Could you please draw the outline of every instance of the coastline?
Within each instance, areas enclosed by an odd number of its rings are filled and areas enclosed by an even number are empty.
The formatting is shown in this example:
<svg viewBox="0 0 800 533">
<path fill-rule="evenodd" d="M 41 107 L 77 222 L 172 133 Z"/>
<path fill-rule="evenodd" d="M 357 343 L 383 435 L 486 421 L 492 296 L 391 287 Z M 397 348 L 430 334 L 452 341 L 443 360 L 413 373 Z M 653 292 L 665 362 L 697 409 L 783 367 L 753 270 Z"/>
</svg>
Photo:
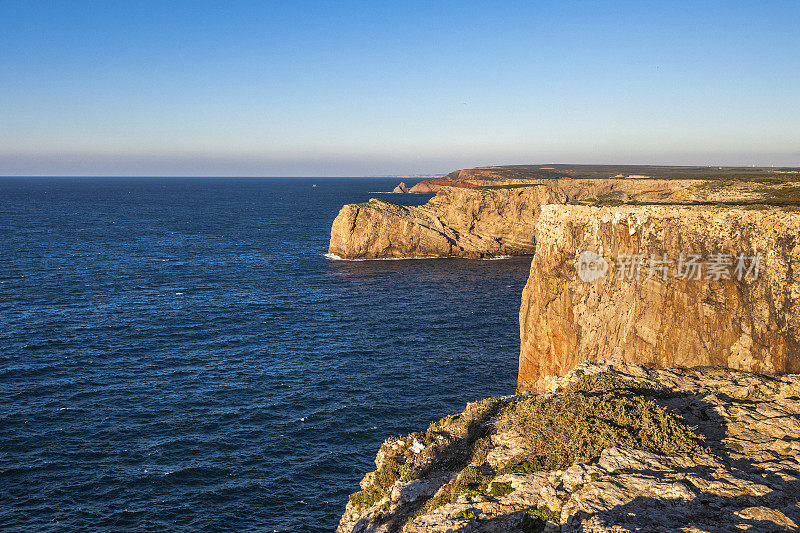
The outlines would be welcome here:
<svg viewBox="0 0 800 533">
<path fill-rule="evenodd" d="M 410 208 L 379 200 L 343 207 L 332 226 L 329 256 L 355 261 L 462 257 L 488 259 L 494 247 L 510 247 L 501 257 L 532 256 L 531 270 L 518 317 L 521 337 L 517 396 L 502 404 L 500 412 L 527 398 L 552 398 L 586 372 L 624 379 L 636 376 L 659 388 L 659 395 L 709 403 L 721 414 L 743 409 L 740 400 L 709 397 L 708 382 L 724 383 L 740 397 L 753 388 L 735 389 L 742 383 L 780 383 L 792 391 L 800 385 L 800 327 L 793 317 L 800 315 L 800 265 L 800 244 L 783 237 L 800 233 L 800 183 L 791 176 L 723 180 L 696 175 L 664 176 L 640 175 L 567 179 L 563 176 L 524 178 L 506 179 L 505 166 L 450 173 L 464 181 L 443 186 L 426 205 Z M 737 441 L 737 419 L 722 416 L 716 430 L 709 429 L 697 437 L 715 452 L 693 450 L 691 459 L 610 441 L 585 463 L 563 464 L 567 471 L 539 467 L 503 478 L 510 465 L 484 462 L 508 437 L 494 433 L 494 421 L 485 426 L 483 451 L 474 456 L 475 440 L 454 444 L 452 427 L 442 433 L 451 445 L 467 449 L 473 458 L 454 470 L 435 465 L 453 463 L 430 432 L 386 442 L 376 458 L 377 471 L 365 477 L 342 517 L 338 532 L 389 531 L 617 531 L 621 522 L 638 531 L 641 527 L 673 524 L 667 515 L 654 520 L 651 508 L 674 504 L 674 497 L 690 502 L 700 497 L 696 491 L 660 496 L 635 508 L 647 520 L 623 520 L 616 506 L 604 508 L 598 502 L 612 497 L 606 485 L 576 500 L 563 491 L 570 469 L 597 473 L 589 482 L 618 479 L 620 468 L 596 470 L 603 461 L 634 465 L 645 461 L 658 471 L 672 470 L 682 480 L 681 468 L 710 467 L 741 491 L 737 501 L 751 493 L 729 468 L 729 445 L 742 447 L 740 457 L 763 469 L 760 457 L 790 435 L 771 425 L 768 439 L 750 450 Z M 677 257 L 688 248 L 712 253 L 766 258 L 761 271 L 749 278 L 718 277 L 692 283 L 677 279 L 627 278 L 615 271 L 615 254 L 640 254 L 644 257 Z M 740 520 L 763 520 L 778 529 L 800 525 L 800 512 L 786 503 L 800 496 L 800 456 L 791 444 L 773 469 L 789 468 L 771 487 L 771 507 L 739 507 L 725 499 L 726 513 Z M 612 274 L 590 283 L 577 279 L 580 250 L 592 250 Z M 780 410 L 786 427 L 800 429 L 800 406 L 780 394 L 762 403 Z M 666 478 L 622 488 L 632 502 L 644 493 L 652 494 Z M 711 516 L 690 503 L 680 503 L 691 510 L 682 518 L 711 524 Z M 641 402 L 651 397 L 638 384 L 628 399 Z M 686 413 L 668 401 L 663 406 L 681 422 Z M 476 175 L 484 180 L 489 173 L 497 180 L 495 186 L 475 186 Z M 444 419 L 430 428 L 467 417 L 472 406 L 465 413 Z M 397 456 L 388 468 L 386 459 L 405 447 L 414 453 Z M 558 502 L 541 498 L 542 491 L 559 493 Z M 687 378 L 705 393 L 687 393 Z M 692 336 L 699 322 L 709 339 Z M 704 491 L 702 498 L 724 499 L 728 496 Z M 525 455 L 525 447 L 503 453 Z"/>
</svg>

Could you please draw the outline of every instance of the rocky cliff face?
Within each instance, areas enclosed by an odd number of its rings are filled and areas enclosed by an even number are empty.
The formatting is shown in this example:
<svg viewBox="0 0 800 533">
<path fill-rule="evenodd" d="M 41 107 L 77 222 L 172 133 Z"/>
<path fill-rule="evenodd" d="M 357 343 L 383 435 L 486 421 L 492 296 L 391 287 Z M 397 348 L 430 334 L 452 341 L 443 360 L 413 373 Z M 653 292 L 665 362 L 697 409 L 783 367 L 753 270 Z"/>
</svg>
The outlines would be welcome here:
<svg viewBox="0 0 800 533">
<path fill-rule="evenodd" d="M 800 183 L 790 180 L 718 182 L 708 179 L 540 179 L 521 184 L 490 187 L 444 187 L 425 206 L 407 207 L 380 200 L 344 206 L 332 225 L 329 252 L 348 259 L 452 256 L 481 257 L 535 253 L 520 310 L 521 351 L 519 365 L 519 390 L 535 387 L 542 377 L 564 374 L 578 363 L 613 356 L 629 361 L 663 367 L 707 365 L 776 374 L 800 371 L 800 206 Z M 587 283 L 579 277 L 577 268 L 583 252 L 596 254 L 596 263 L 605 266 L 602 278 Z"/>
<path fill-rule="evenodd" d="M 375 198 L 366 203 L 345 205 L 333 222 L 329 252 L 343 258 L 443 257 L 447 256 L 484 257 L 508 254 L 531 254 L 534 249 L 534 228 L 540 206 L 549 202 L 563 201 L 563 195 L 545 188 L 503 189 L 473 189 L 445 187 L 428 203 L 419 207 L 406 207 Z"/>
<path fill-rule="evenodd" d="M 468 405 L 465 411 L 432 424 L 426 432 L 386 440 L 377 455 L 375 471 L 364 476 L 360 491 L 352 495 L 338 528 L 338 533 L 395 532 L 541 532 L 742 531 L 796 531 L 800 524 L 800 375 L 770 377 L 727 370 L 656 370 L 615 361 L 602 364 L 583 363 L 563 377 L 547 379 L 544 394 L 492 399 Z"/>
<path fill-rule="evenodd" d="M 732 188 L 705 187 L 702 180 L 643 180 L 599 179 L 541 179 L 507 185 L 444 187 L 426 205 L 410 208 L 376 198 L 361 204 L 348 204 L 342 208 L 332 225 L 329 252 L 346 259 L 461 256 L 466 257 L 531 254 L 534 250 L 536 222 L 542 205 L 575 202 L 678 202 L 719 201 L 733 195 Z M 736 191 L 740 196 L 746 192 Z"/>
<path fill-rule="evenodd" d="M 695 179 L 696 168 L 681 169 L 684 179 L 655 179 L 643 172 L 634 179 L 542 177 L 541 173 L 588 173 L 587 169 L 494 167 L 454 173 L 446 177 L 460 187 L 443 187 L 426 206 L 405 207 L 378 200 L 343 207 L 332 227 L 330 251 L 345 258 L 496 255 L 535 252 L 521 304 L 518 396 L 483 400 L 430 426 L 427 431 L 387 440 L 378 453 L 375 470 L 363 478 L 360 491 L 352 495 L 339 525 L 338 532 L 469 532 L 785 531 L 800 529 L 800 304 L 800 182 L 774 177 L 737 180 Z M 531 171 L 538 176 L 500 186 L 476 186 L 476 180 L 512 180 Z M 744 174 L 749 169 L 718 169 L 723 176 Z M 653 175 L 667 170 L 653 166 L 642 169 Z M 605 167 L 593 173 L 616 172 L 620 167 Z"/>
<path fill-rule="evenodd" d="M 747 371 L 777 374 L 800 371 L 800 212 L 797 208 L 652 205 L 604 207 L 571 205 L 548 205 L 541 208 L 536 228 L 537 245 L 520 310 L 521 351 L 519 365 L 519 390 L 535 389 L 547 375 L 562 375 L 581 361 L 601 361 L 609 356 L 656 367 L 719 366 Z M 589 255 L 600 279 L 584 281 L 579 271 L 583 252 Z M 681 253 L 685 276 L 680 277 Z M 758 272 L 751 270 L 758 256 Z"/>
</svg>

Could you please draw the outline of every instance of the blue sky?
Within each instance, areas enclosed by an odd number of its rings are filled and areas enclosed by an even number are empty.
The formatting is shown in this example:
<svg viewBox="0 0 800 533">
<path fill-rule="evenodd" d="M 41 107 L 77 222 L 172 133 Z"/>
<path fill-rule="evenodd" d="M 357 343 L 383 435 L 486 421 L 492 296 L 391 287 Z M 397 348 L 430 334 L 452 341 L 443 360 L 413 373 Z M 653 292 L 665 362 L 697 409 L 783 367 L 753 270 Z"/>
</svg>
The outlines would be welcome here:
<svg viewBox="0 0 800 533">
<path fill-rule="evenodd" d="M 306 1 L 271 2 L 25 1 L 3 0 L 0 9 L 0 175 L 362 175 L 436 173 L 485 164 L 560 163 L 612 163 L 800 165 L 800 2 L 672 1 L 444 2 Z"/>
</svg>

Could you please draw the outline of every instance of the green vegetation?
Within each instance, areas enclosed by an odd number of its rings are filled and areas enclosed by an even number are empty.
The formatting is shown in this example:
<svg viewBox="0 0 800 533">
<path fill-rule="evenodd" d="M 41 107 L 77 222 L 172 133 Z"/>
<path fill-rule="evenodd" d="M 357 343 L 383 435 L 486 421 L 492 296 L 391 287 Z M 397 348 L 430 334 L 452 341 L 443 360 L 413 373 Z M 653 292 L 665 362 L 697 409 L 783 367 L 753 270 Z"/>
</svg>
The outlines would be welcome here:
<svg viewBox="0 0 800 533">
<path fill-rule="evenodd" d="M 540 184 L 534 183 L 528 183 L 526 184 L 512 184 L 504 185 L 482 186 L 477 186 L 473 188 L 483 190 L 490 190 L 513 189 L 525 188 L 534 187 Z"/>
<path fill-rule="evenodd" d="M 473 519 L 477 517 L 474 509 L 468 509 L 458 512 L 455 516 L 454 514 L 454 518 L 459 519 Z"/>
<path fill-rule="evenodd" d="M 365 508 L 373 505 L 383 499 L 394 484 L 400 477 L 400 473 L 401 467 L 395 456 L 390 456 L 385 460 L 381 466 L 375 473 L 373 479 L 373 484 L 369 487 L 350 496 L 350 502 L 358 508 Z"/>
<path fill-rule="evenodd" d="M 463 469 L 456 478 L 445 486 L 422 507 L 420 514 L 426 514 L 448 503 L 455 503 L 463 494 L 469 494 L 474 496 L 485 495 L 488 484 L 495 477 L 493 472 L 486 474 L 474 466 L 469 466 Z"/>
<path fill-rule="evenodd" d="M 661 454 L 672 455 L 696 453 L 705 451 L 700 437 L 684 422 L 657 404 L 654 399 L 663 394 L 661 390 L 650 385 L 626 381 L 606 373 L 580 377 L 567 388 L 562 395 L 551 397 L 525 397 L 512 404 L 501 414 L 497 423 L 498 430 L 518 435 L 523 453 L 518 462 L 507 466 L 503 471 L 528 473 L 537 471 L 563 469 L 578 461 L 590 461 L 598 458 L 603 449 L 614 447 L 638 449 Z"/>
<path fill-rule="evenodd" d="M 512 486 L 511 482 L 493 482 L 490 486 L 490 493 L 492 496 L 499 497 L 505 496 L 511 493 L 515 490 Z"/>
<path fill-rule="evenodd" d="M 536 509 L 526 512 L 522 519 L 521 528 L 524 533 L 541 533 L 545 528 L 547 521 L 560 524 L 560 513 L 554 512 L 546 507 L 539 507 Z"/>
<path fill-rule="evenodd" d="M 797 167 L 725 167 L 693 166 L 627 165 L 591 165 L 545 164 L 543 165 L 512 165 L 485 167 L 478 167 L 466 170 L 467 178 L 491 180 L 573 178 L 592 179 L 612 178 L 619 176 L 644 176 L 636 179 L 667 179 L 746 180 L 767 183 L 775 183 L 800 177 Z M 463 171 L 455 171 L 441 179 L 452 180 L 463 179 Z"/>
<path fill-rule="evenodd" d="M 676 455 L 706 452 L 701 439 L 682 419 L 662 408 L 655 400 L 668 396 L 662 388 L 647 383 L 624 380 L 611 373 L 587 375 L 576 372 L 574 380 L 559 394 L 551 396 L 522 396 L 511 402 L 496 398 L 470 404 L 463 413 L 449 416 L 431 425 L 425 433 L 413 433 L 405 437 L 386 440 L 379 453 L 381 467 L 369 476 L 369 486 L 351 496 L 349 501 L 358 509 L 365 509 L 385 500 L 396 480 L 431 479 L 449 480 L 427 501 L 422 499 L 395 511 L 404 517 L 425 515 L 444 505 L 458 501 L 464 495 L 480 499 L 500 498 L 515 490 L 509 481 L 494 481 L 497 475 L 511 472 L 530 473 L 566 468 L 578 461 L 595 461 L 604 449 L 614 447 L 638 449 L 661 454 Z M 492 448 L 493 433 L 502 433 L 505 439 L 512 439 L 518 453 L 510 464 L 493 466 L 486 461 Z M 527 512 L 522 526 L 525 531 L 540 531 L 548 520 L 558 522 L 558 515 L 545 507 Z M 425 446 L 421 452 L 415 442 Z M 461 517 L 469 517 L 468 509 Z"/>
<path fill-rule="evenodd" d="M 491 443 L 487 437 L 491 427 L 486 422 L 494 417 L 506 403 L 503 399 L 490 398 L 469 405 L 464 413 L 447 417 L 429 427 L 425 434 L 416 432 L 404 437 L 388 439 L 382 446 L 380 453 L 384 458 L 380 466 L 372 475 L 372 483 L 366 488 L 349 496 L 351 504 L 358 509 L 371 507 L 389 495 L 391 488 L 397 480 L 406 482 L 423 477 L 431 470 L 440 469 L 455 471 L 464 470 L 449 486 L 449 492 L 445 490 L 436 501 L 441 501 L 435 508 L 457 498 L 466 491 L 483 492 L 493 476 L 483 476 L 476 469 L 464 466 L 472 462 L 484 463 Z M 450 429 L 460 428 L 464 436 L 452 442 L 439 434 L 443 427 Z M 417 455 L 411 450 L 415 441 L 423 445 L 426 449 Z M 442 446 L 448 448 L 448 453 L 435 454 L 436 445 Z"/>
</svg>

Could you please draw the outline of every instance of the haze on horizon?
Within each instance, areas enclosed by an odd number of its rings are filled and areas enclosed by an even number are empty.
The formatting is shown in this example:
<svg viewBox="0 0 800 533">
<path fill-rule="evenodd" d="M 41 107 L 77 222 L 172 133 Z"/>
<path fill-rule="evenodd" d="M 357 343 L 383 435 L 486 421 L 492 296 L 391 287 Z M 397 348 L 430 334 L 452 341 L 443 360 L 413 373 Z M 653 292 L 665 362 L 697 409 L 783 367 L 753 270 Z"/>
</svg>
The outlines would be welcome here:
<svg viewBox="0 0 800 533">
<path fill-rule="evenodd" d="M 454 169 L 490 164 L 579 163 L 800 166 L 800 41 L 796 36 L 800 7 L 797 1 L 553 2 L 204 2 L 59 2 L 10 0 L 0 3 L 0 103 L 0 175 L 335 176 L 444 173 Z"/>
</svg>

